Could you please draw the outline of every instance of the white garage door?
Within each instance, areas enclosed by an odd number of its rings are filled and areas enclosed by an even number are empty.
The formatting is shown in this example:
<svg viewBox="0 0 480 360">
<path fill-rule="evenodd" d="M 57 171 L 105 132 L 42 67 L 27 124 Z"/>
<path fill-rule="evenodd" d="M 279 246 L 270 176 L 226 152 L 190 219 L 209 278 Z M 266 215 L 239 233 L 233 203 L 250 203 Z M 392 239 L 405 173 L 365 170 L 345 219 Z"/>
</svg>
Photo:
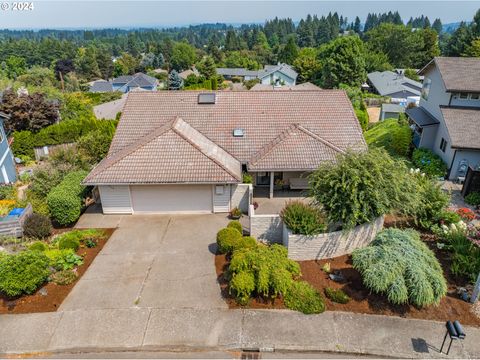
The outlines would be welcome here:
<svg viewBox="0 0 480 360">
<path fill-rule="evenodd" d="M 142 186 L 130 186 L 133 211 L 137 213 L 208 213 L 212 212 L 212 185 L 146 185 Z"/>
</svg>

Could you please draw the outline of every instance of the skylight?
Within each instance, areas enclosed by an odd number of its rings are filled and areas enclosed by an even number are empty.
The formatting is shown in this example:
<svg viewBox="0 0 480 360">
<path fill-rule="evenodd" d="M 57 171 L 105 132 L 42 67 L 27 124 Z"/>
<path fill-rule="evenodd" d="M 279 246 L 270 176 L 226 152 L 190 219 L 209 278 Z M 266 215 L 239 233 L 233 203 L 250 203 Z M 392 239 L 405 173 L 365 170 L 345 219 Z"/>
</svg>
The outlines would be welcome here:
<svg viewBox="0 0 480 360">
<path fill-rule="evenodd" d="M 243 137 L 244 135 L 244 130 L 239 128 L 237 128 L 233 130 L 233 136 L 236 137 Z"/>
<path fill-rule="evenodd" d="M 216 98 L 216 94 L 214 93 L 204 93 L 198 95 L 198 104 L 215 104 Z"/>
</svg>

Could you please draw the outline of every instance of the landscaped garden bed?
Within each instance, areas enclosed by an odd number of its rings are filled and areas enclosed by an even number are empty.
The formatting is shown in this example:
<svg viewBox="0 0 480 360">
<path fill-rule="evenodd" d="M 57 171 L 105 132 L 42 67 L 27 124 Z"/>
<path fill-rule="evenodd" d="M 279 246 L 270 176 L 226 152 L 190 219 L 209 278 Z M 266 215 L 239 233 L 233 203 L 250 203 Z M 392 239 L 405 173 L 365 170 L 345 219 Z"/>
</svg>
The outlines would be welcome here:
<svg viewBox="0 0 480 360">
<path fill-rule="evenodd" d="M 45 255 L 50 260 L 45 270 L 48 274 L 45 280 L 37 286 L 35 291 L 29 294 L 22 290 L 22 295 L 10 296 L 0 290 L 0 313 L 31 313 L 56 311 L 66 297 L 86 271 L 95 258 L 105 245 L 115 229 L 104 229 L 100 230 L 91 229 L 87 230 L 55 231 L 56 235 L 49 239 L 33 241 L 20 241 L 9 243 L 4 243 L 4 248 L 9 250 L 10 255 L 39 253 Z M 72 254 L 76 254 L 75 261 L 67 259 L 65 264 L 66 257 L 58 256 L 61 248 L 70 249 Z M 72 249 L 70 239 L 62 241 L 62 237 L 75 238 L 79 239 L 79 246 L 77 250 Z M 71 276 L 72 272 L 75 276 L 71 280 L 65 277 L 59 278 L 58 276 L 64 274 Z M 10 256 L 3 252 L 3 257 Z M 69 268 L 65 272 L 61 270 Z M 32 278 L 29 274 L 26 278 Z M 59 284 L 65 282 L 68 284 Z"/>
</svg>

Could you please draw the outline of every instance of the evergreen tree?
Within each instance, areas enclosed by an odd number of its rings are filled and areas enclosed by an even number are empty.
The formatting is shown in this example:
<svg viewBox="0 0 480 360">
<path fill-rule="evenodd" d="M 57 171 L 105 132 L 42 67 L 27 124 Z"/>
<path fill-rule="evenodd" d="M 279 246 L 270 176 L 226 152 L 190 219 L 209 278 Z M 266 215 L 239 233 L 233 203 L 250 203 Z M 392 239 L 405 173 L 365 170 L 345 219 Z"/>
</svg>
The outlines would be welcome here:
<svg viewBox="0 0 480 360">
<path fill-rule="evenodd" d="M 436 34 L 441 34 L 442 32 L 442 23 L 440 19 L 438 18 L 436 18 L 433 23 L 432 26 L 432 28 L 438 33 Z"/>
<path fill-rule="evenodd" d="M 78 74 L 87 80 L 90 80 L 101 77 L 100 70 L 96 58 L 95 49 L 92 47 L 85 48 L 78 48 L 77 55 L 75 59 L 75 67 L 77 74 Z"/>
<path fill-rule="evenodd" d="M 181 78 L 176 70 L 172 70 L 169 75 L 168 82 L 168 89 L 171 90 L 180 90 L 183 86 L 183 79 Z"/>
<path fill-rule="evenodd" d="M 111 56 L 111 55 L 107 50 L 106 48 L 101 48 L 96 54 L 96 58 L 100 73 L 102 78 L 107 80 L 112 76 L 113 72 L 113 62 Z"/>
<path fill-rule="evenodd" d="M 353 27 L 353 31 L 358 34 L 362 33 L 361 32 L 361 22 L 359 17 L 357 16 L 356 15 L 355 21 Z"/>
<path fill-rule="evenodd" d="M 472 38 L 472 32 L 471 28 L 467 26 L 464 22 L 461 22 L 460 26 L 457 28 L 448 41 L 446 47 L 445 52 L 447 56 L 461 56 L 461 54 L 464 54 L 467 48 L 471 44 Z"/>
<path fill-rule="evenodd" d="M 238 38 L 235 32 L 235 30 L 231 29 L 230 28 L 227 32 L 226 36 L 225 45 L 225 49 L 228 51 L 240 50 L 240 43 Z"/>
<path fill-rule="evenodd" d="M 278 55 L 279 61 L 288 64 L 293 64 L 294 61 L 298 55 L 298 48 L 295 42 L 294 36 L 290 36 L 286 44 Z"/>
<path fill-rule="evenodd" d="M 203 76 L 208 80 L 214 78 L 216 75 L 216 67 L 215 62 L 211 56 L 206 56 L 198 66 L 198 69 Z"/>
</svg>

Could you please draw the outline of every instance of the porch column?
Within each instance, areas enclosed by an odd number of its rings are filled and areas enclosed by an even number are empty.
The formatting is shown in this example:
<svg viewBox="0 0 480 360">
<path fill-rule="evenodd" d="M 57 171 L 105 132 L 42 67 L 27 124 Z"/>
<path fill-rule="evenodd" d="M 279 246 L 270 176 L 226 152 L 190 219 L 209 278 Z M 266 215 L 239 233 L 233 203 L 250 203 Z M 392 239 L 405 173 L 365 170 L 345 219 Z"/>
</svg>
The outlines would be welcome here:
<svg viewBox="0 0 480 360">
<path fill-rule="evenodd" d="M 273 198 L 274 184 L 274 172 L 272 172 L 274 171 L 270 172 L 270 185 L 269 194 L 269 198 Z"/>
</svg>

